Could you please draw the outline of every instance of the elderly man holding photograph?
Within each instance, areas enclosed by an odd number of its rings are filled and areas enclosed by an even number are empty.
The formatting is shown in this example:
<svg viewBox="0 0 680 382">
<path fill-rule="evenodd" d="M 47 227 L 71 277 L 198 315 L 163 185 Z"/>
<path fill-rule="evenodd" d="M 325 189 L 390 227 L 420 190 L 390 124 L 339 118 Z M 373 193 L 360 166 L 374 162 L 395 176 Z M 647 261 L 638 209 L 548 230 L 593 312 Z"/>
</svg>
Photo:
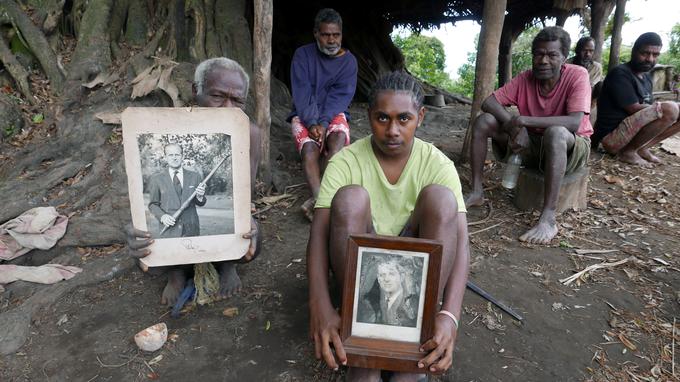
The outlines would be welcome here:
<svg viewBox="0 0 680 382">
<path fill-rule="evenodd" d="M 249 86 L 249 77 L 243 68 L 236 61 L 223 57 L 219 57 L 206 60 L 199 64 L 196 69 L 193 87 L 193 95 L 199 107 L 236 107 L 244 110 Z M 172 306 L 176 303 L 192 272 L 191 266 L 174 266 L 167 267 L 168 281 L 161 295 L 161 303 Z M 241 280 L 236 271 L 236 265 L 239 260 L 214 263 L 219 273 L 219 290 L 217 294 L 217 298 L 226 298 L 240 291 L 242 285 Z M 139 230 L 127 225 L 126 230 L 129 254 L 136 258 L 143 258 L 150 254 L 148 247 L 153 241 L 149 232 Z M 249 131 L 250 135 L 250 148 L 251 186 L 254 185 L 259 160 L 260 130 L 255 124 L 251 123 Z M 257 222 L 251 217 L 251 231 L 242 237 L 251 240 L 250 247 L 240 260 L 247 262 L 255 258 L 260 250 L 262 240 Z M 173 223 L 159 211 L 152 212 L 166 222 Z M 156 208 L 156 203 L 150 204 L 150 208 Z M 168 156 L 169 163 L 175 159 Z M 198 217 L 196 216 L 195 225 L 198 226 Z M 193 212 L 197 213 L 194 207 Z"/>
</svg>

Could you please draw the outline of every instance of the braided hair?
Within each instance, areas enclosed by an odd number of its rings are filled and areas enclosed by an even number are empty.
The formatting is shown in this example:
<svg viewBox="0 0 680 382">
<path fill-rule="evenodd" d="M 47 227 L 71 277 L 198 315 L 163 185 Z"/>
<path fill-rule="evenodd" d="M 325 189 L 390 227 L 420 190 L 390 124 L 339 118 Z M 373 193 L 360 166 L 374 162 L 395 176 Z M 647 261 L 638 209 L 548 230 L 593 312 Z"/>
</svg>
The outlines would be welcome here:
<svg viewBox="0 0 680 382">
<path fill-rule="evenodd" d="M 374 106 L 378 93 L 385 91 L 401 91 L 410 93 L 413 102 L 416 109 L 420 109 L 423 105 L 424 93 L 422 86 L 415 78 L 404 71 L 394 71 L 381 76 L 373 86 L 369 95 L 369 108 Z"/>
</svg>

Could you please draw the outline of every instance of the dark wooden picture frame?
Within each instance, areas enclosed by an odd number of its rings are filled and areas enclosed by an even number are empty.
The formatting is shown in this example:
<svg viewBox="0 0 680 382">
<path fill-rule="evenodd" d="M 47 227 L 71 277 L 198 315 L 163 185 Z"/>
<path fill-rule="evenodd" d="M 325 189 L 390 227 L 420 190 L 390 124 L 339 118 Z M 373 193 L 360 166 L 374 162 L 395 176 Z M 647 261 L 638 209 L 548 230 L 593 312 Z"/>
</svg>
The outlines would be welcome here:
<svg viewBox="0 0 680 382">
<path fill-rule="evenodd" d="M 341 339 L 348 358 L 348 366 L 407 372 L 423 372 L 427 370 L 419 369 L 416 363 L 425 356 L 419 349 L 421 344 L 432 337 L 437 304 L 442 250 L 442 244 L 438 241 L 422 239 L 373 235 L 352 235 L 348 240 L 348 249 L 345 266 L 345 278 L 343 288 L 341 316 Z M 361 281 L 362 266 L 359 262 L 360 252 L 372 256 L 386 255 L 395 257 L 399 256 L 406 259 L 410 256 L 428 260 L 422 261 L 417 312 L 417 324 L 413 327 L 405 328 L 392 324 L 359 322 L 355 310 L 362 296 L 357 296 Z M 352 330 L 361 326 L 382 333 L 405 330 L 412 334 L 414 329 L 420 328 L 418 339 L 402 340 L 373 335 L 358 335 L 359 330 Z M 373 282 L 378 283 L 377 279 Z"/>
</svg>

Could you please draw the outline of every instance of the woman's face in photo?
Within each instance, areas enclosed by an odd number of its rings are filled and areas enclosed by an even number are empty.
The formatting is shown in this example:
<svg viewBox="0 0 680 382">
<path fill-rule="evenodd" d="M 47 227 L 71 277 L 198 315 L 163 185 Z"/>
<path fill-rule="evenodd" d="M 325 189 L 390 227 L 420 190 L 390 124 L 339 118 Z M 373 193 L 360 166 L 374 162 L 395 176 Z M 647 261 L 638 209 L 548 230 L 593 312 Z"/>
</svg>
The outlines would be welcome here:
<svg viewBox="0 0 680 382">
<path fill-rule="evenodd" d="M 382 290 L 383 290 L 389 293 L 394 293 L 401 289 L 401 276 L 398 270 L 395 265 L 391 263 L 383 264 L 378 266 L 378 282 Z"/>
</svg>

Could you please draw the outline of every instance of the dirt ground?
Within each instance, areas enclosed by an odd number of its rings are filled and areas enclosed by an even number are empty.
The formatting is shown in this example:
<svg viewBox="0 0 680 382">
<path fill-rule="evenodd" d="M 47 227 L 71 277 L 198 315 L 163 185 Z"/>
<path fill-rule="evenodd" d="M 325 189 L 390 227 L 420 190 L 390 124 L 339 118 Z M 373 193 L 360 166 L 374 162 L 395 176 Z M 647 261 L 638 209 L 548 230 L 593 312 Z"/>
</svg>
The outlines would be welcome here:
<svg viewBox="0 0 680 382">
<path fill-rule="evenodd" d="M 512 193 L 500 187 L 501 166 L 489 160 L 486 170 L 487 206 L 470 210 L 471 280 L 525 316 L 522 324 L 467 290 L 452 369 L 445 375 L 430 380 L 457 381 L 680 381 L 680 347 L 679 324 L 673 324 L 680 315 L 680 263 L 678 259 L 680 216 L 680 161 L 678 157 L 656 150 L 666 164 L 646 171 L 619 163 L 609 156 L 592 156 L 587 210 L 561 214 L 559 235 L 549 247 L 521 244 L 517 239 L 537 218 L 537 213 L 519 211 L 512 203 Z M 168 309 L 158 304 L 165 277 L 145 274 L 135 267 L 108 281 L 74 289 L 34 313 L 28 341 L 17 353 L 0 358 L 0 381 L 139 381 L 150 380 L 259 381 L 341 381 L 344 373 L 330 371 L 314 358 L 308 335 L 307 282 L 305 272 L 305 251 L 309 227 L 298 208 L 307 197 L 299 164 L 284 131 L 273 131 L 279 166 L 292 175 L 287 197 L 271 205 L 258 203 L 259 217 L 265 233 L 264 250 L 257 260 L 238 268 L 245 286 L 239 296 L 185 313 L 178 319 L 170 319 Z M 432 142 L 452 156 L 460 150 L 470 108 L 451 106 L 441 109 L 430 109 L 418 136 Z M 131 339 L 137 331 L 161 321 L 168 324 L 171 340 L 157 353 L 140 352 Z M 0 298 L 0 313 L 19 307 L 35 289 L 15 282 Z M 626 259 L 624 264 L 587 273 L 567 287 L 559 281 L 593 264 Z M 354 139 L 368 134 L 363 104 L 352 109 Z M 71 264 L 96 260 L 114 254 L 81 250 Z M 469 168 L 457 165 L 467 193 Z M 239 312 L 228 318 L 222 312 L 234 306 Z"/>
</svg>

